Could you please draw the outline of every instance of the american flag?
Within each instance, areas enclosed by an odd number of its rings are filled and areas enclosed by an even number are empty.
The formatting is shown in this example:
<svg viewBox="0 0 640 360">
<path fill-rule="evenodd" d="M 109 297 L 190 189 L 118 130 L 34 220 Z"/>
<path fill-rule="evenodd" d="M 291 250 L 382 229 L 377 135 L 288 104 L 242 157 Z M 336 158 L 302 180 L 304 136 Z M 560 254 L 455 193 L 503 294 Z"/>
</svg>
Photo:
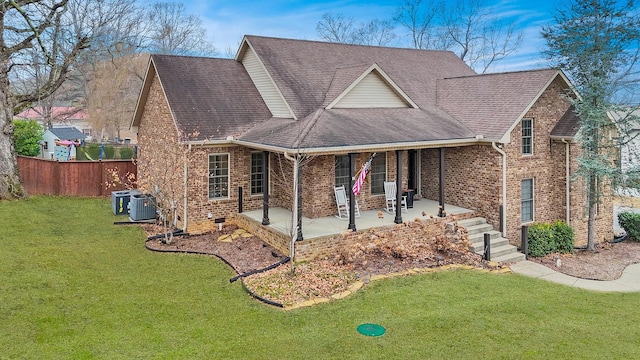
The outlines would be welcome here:
<svg viewBox="0 0 640 360">
<path fill-rule="evenodd" d="M 366 177 L 370 169 L 372 161 L 376 153 L 373 153 L 369 159 L 363 166 L 358 176 L 353 185 L 352 189 L 353 195 L 357 196 L 363 185 Z"/>
</svg>

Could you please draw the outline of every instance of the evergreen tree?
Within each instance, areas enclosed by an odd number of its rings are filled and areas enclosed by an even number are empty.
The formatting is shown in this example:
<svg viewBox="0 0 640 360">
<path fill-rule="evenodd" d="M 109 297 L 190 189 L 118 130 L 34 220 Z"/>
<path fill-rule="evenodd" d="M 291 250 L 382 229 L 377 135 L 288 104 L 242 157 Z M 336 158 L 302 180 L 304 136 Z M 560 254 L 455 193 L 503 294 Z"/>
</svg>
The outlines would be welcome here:
<svg viewBox="0 0 640 360">
<path fill-rule="evenodd" d="M 632 114 L 633 108 L 622 103 L 631 94 L 637 96 L 638 78 L 638 64 L 640 48 L 640 13 L 636 11 L 633 1 L 599 0 L 569 0 L 566 9 L 559 9 L 554 17 L 554 25 L 543 27 L 542 35 L 547 45 L 546 56 L 568 75 L 580 96 L 572 101 L 581 122 L 581 127 L 577 136 L 581 146 L 577 175 L 585 181 L 587 188 L 588 222 L 588 250 L 595 250 L 595 221 L 597 213 L 597 206 L 608 184 L 613 184 L 620 175 L 620 168 L 616 163 L 619 146 L 630 139 L 625 131 L 629 122 L 637 121 L 637 117 Z M 612 117 L 614 113 L 624 115 Z"/>
</svg>

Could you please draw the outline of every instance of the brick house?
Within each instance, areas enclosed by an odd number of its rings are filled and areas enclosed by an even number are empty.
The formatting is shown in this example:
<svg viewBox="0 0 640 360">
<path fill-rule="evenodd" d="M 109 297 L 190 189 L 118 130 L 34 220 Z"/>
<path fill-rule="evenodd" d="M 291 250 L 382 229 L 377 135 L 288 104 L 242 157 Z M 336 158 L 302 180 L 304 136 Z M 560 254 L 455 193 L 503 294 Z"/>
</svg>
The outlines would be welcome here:
<svg viewBox="0 0 640 360">
<path fill-rule="evenodd" d="M 301 216 L 314 219 L 335 215 L 334 185 L 344 185 L 349 190 L 355 172 L 375 153 L 369 176 L 357 199 L 361 211 L 383 209 L 385 202 L 383 181 L 395 181 L 400 189 L 412 190 L 416 199 L 431 199 L 473 210 L 515 244 L 520 244 L 520 230 L 523 224 L 561 220 L 568 222 L 576 231 L 576 244 L 586 244 L 585 185 L 571 179 L 579 146 L 574 142 L 578 121 L 566 97 L 575 95 L 563 72 L 552 69 L 478 75 L 451 52 L 362 46 L 253 36 L 245 36 L 234 60 L 152 54 L 132 124 L 139 141 L 138 170 L 140 187 L 150 192 L 155 188 L 171 194 L 176 224 L 192 234 L 212 229 L 214 220 L 235 218 L 240 211 L 264 210 L 263 224 L 269 224 L 269 208 L 294 209 L 294 201 Z M 606 200 L 600 205 L 597 228 L 598 241 L 612 238 L 612 203 Z M 344 229 L 357 227 L 358 220 L 351 216 Z M 402 223 L 402 210 L 397 207 L 394 222 Z M 297 194 L 293 190 L 293 181 L 300 183 Z"/>
</svg>

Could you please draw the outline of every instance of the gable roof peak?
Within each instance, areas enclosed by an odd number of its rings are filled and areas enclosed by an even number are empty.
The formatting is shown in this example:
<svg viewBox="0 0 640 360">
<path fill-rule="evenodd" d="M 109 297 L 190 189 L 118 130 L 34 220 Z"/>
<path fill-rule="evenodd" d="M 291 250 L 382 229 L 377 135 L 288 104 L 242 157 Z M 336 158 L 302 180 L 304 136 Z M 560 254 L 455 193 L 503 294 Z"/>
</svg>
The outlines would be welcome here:
<svg viewBox="0 0 640 360">
<path fill-rule="evenodd" d="M 376 73 L 377 75 L 388 88 L 399 97 L 401 101 L 405 103 L 412 108 L 417 108 L 419 107 L 396 83 L 376 62 L 375 62 L 363 71 L 362 70 L 365 65 L 356 66 L 341 68 L 337 69 L 335 73 L 325 101 L 331 101 L 325 108 L 330 109 L 335 106 L 348 94 L 372 73 Z M 349 73 L 340 70 L 350 71 L 357 77 L 349 83 Z M 343 88 L 339 95 L 335 97 L 335 90 L 339 85 L 340 83 Z M 359 71 L 359 73 L 353 73 L 353 71 Z M 347 87 L 343 87 L 346 83 Z"/>
<path fill-rule="evenodd" d="M 550 68 L 543 68 L 539 69 L 532 69 L 526 70 L 508 71 L 491 73 L 487 73 L 471 75 L 460 76 L 454 77 L 446 77 L 442 80 L 454 79 L 475 78 L 484 78 L 488 77 L 508 75 L 530 73 L 534 73 L 547 72 L 550 74 L 560 72 L 560 69 Z"/>
<path fill-rule="evenodd" d="M 416 52 L 446 53 L 454 54 L 452 51 L 448 50 L 421 49 L 401 47 L 374 45 L 354 44 L 319 40 L 301 39 L 285 38 L 256 35 L 247 34 L 244 35 L 242 43 L 246 41 L 257 40 L 277 41 L 281 41 L 303 43 L 307 43 L 311 45 L 316 44 L 333 45 L 348 48 L 367 48 L 390 49 L 395 51 Z"/>
</svg>

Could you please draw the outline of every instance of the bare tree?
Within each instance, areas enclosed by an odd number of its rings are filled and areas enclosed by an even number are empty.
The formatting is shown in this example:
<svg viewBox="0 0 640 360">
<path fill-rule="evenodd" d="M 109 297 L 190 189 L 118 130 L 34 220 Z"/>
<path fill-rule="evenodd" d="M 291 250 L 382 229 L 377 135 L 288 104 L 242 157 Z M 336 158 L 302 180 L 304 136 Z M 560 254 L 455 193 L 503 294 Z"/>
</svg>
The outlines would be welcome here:
<svg viewBox="0 0 640 360">
<path fill-rule="evenodd" d="M 128 54 L 119 56 L 94 64 L 93 69 L 88 76 L 86 85 L 87 93 L 87 108 L 93 129 L 104 129 L 115 134 L 120 139 L 120 130 L 128 128 L 133 114 L 142 83 L 149 56 L 144 54 Z"/>
<path fill-rule="evenodd" d="M 0 199 L 23 197 L 25 194 L 19 179 L 12 136 L 12 118 L 16 111 L 54 93 L 65 80 L 81 53 L 89 48 L 97 30 L 119 17 L 120 8 L 117 7 L 117 0 L 85 1 L 88 11 L 79 15 L 76 21 L 69 16 L 70 0 L 1 0 L 0 5 L 0 110 Z M 46 68 L 43 72 L 44 80 L 32 87 L 14 88 L 11 82 L 24 83 L 33 71 L 29 53 L 33 49 L 41 55 Z"/>
<path fill-rule="evenodd" d="M 443 13 L 444 1 L 430 1 L 424 2 L 421 0 L 406 0 L 397 7 L 394 20 L 407 30 L 408 35 L 411 39 L 411 44 L 413 48 L 420 49 L 446 49 L 450 46 L 450 42 L 446 42 L 446 36 L 443 35 L 443 30 L 438 22 L 440 20 L 439 15 Z"/>
<path fill-rule="evenodd" d="M 383 46 L 388 45 L 397 38 L 393 25 L 390 21 L 384 21 L 376 19 L 358 24 L 355 23 L 353 18 L 349 18 L 339 14 L 335 14 L 327 12 L 322 15 L 321 19 L 316 26 L 316 31 L 321 39 L 332 42 L 354 44 Z"/>
<path fill-rule="evenodd" d="M 195 15 L 187 14 L 183 3 L 168 2 L 154 3 L 148 11 L 146 38 L 147 42 L 146 47 L 150 52 L 165 54 L 190 55 L 215 55 L 217 51 L 212 43 L 206 39 L 206 29 L 203 27 L 201 19 Z"/>
<path fill-rule="evenodd" d="M 520 45 L 522 40 L 522 33 L 517 31 L 513 22 L 495 15 L 493 9 L 487 5 L 484 0 L 458 0 L 454 5 L 440 1 L 405 0 L 397 9 L 395 21 L 407 30 L 414 48 L 421 49 L 450 50 L 454 52 L 471 67 L 480 73 L 484 73 L 497 62 L 514 53 Z"/>
<path fill-rule="evenodd" d="M 516 51 L 522 41 L 522 33 L 515 30 L 515 24 L 501 19 L 493 14 L 498 13 L 487 7 L 484 0 L 458 0 L 455 7 L 448 9 L 442 13 L 446 38 L 454 43 L 448 49 L 456 52 L 459 57 L 478 72 L 484 73 L 497 61 L 501 60 Z"/>
</svg>

